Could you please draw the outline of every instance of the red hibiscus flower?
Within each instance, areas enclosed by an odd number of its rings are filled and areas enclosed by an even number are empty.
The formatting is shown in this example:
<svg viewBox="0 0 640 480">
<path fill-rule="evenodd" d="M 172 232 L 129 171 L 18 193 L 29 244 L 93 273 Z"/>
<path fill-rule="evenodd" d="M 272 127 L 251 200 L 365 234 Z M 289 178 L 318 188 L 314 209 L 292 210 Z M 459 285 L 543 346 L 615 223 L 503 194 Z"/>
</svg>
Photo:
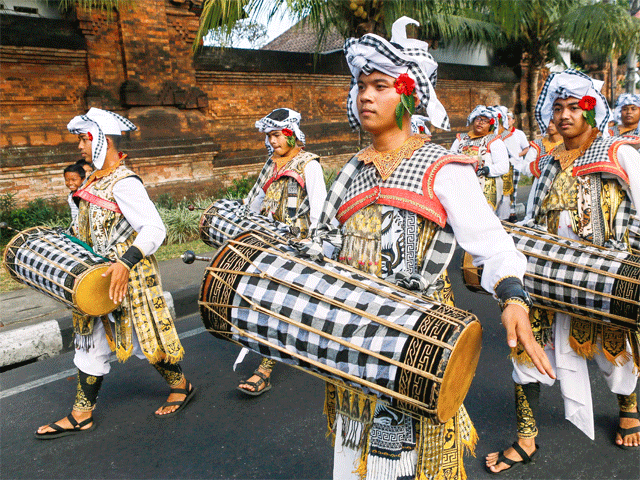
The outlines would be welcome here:
<svg viewBox="0 0 640 480">
<path fill-rule="evenodd" d="M 495 119 L 493 118 L 491 118 L 489 122 L 490 125 L 494 125 L 495 123 Z"/>
<path fill-rule="evenodd" d="M 594 109 L 596 105 L 597 102 L 595 98 L 587 95 L 582 97 L 579 102 L 579 107 L 584 110 L 589 111 Z"/>
<path fill-rule="evenodd" d="M 89 141 L 92 141 L 93 139 L 93 137 L 91 133 L 89 132 L 86 133 L 86 134 Z"/>
<path fill-rule="evenodd" d="M 415 87 L 415 81 L 408 76 L 410 75 L 403 73 L 395 80 L 394 85 L 395 89 L 398 94 L 404 94 L 409 96 L 413 94 Z"/>
<path fill-rule="evenodd" d="M 425 134 L 426 131 L 424 126 L 419 126 L 419 133 L 424 134 Z"/>
<path fill-rule="evenodd" d="M 282 129 L 282 134 L 287 137 L 290 137 L 294 135 L 294 133 L 291 129 L 285 128 Z"/>
</svg>

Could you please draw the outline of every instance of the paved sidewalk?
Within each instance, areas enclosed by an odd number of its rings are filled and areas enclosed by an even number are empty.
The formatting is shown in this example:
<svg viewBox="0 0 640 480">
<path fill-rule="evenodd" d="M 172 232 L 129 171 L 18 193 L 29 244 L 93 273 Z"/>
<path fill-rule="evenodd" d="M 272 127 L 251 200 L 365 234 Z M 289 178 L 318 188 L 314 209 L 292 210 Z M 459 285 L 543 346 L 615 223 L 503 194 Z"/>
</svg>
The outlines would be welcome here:
<svg viewBox="0 0 640 480">
<path fill-rule="evenodd" d="M 46 358 L 57 355 L 71 349 L 73 340 L 71 311 L 64 305 L 29 287 L 25 287 L 11 292 L 0 294 L 0 368 L 39 358 Z M 166 297 L 169 305 L 173 305 L 176 319 L 194 313 L 198 310 L 198 296 L 203 275 L 208 263 L 199 261 L 189 265 L 183 263 L 181 258 L 158 262 Z M 200 256 L 212 256 L 211 252 Z"/>
</svg>

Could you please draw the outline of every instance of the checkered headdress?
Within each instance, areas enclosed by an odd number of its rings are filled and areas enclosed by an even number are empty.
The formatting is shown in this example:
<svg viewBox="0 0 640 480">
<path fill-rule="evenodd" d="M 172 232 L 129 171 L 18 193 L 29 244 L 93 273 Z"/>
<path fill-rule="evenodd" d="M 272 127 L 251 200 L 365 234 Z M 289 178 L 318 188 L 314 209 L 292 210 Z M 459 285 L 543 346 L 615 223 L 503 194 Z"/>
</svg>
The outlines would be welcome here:
<svg viewBox="0 0 640 480">
<path fill-rule="evenodd" d="M 301 116 L 299 112 L 286 108 L 274 109 L 270 114 L 255 122 L 255 127 L 261 132 L 267 134 L 270 132 L 287 128 L 293 131 L 296 138 L 304 145 L 306 142 L 306 138 L 299 126 L 301 120 Z M 273 149 L 268 140 L 268 134 L 265 137 L 265 145 L 269 152 L 269 154 L 273 154 Z"/>
<path fill-rule="evenodd" d="M 405 73 L 414 80 L 419 103 L 416 107 L 416 113 L 428 116 L 432 125 L 445 130 L 450 130 L 450 123 L 446 111 L 436 96 L 434 88 L 437 80 L 437 64 L 429 52 L 427 43 L 416 39 L 407 39 L 406 34 L 406 24 L 421 25 L 416 21 L 406 16 L 395 21 L 392 27 L 392 36 L 390 42 L 375 34 L 367 34 L 360 38 L 350 38 L 345 41 L 344 50 L 352 76 L 350 92 L 347 101 L 347 113 L 351 127 L 356 130 L 360 124 L 357 103 L 358 86 L 357 82 L 361 72 L 369 76 L 374 70 L 395 78 Z"/>
<path fill-rule="evenodd" d="M 497 116 L 498 112 L 495 108 L 482 105 L 477 105 L 472 111 L 469 115 L 467 119 L 467 126 L 471 125 L 475 118 L 479 116 L 484 116 L 490 119 L 496 119 L 497 121 Z"/>
<path fill-rule="evenodd" d="M 91 108 L 86 114 L 74 117 L 67 125 L 68 130 L 73 134 L 80 134 L 87 133 L 91 135 L 92 147 L 92 162 L 96 169 L 100 170 L 104 164 L 107 149 L 107 145 L 105 135 L 115 135 L 120 136 L 123 131 L 134 131 L 138 128 L 129 120 L 113 112 L 96 108 Z"/>
<path fill-rule="evenodd" d="M 429 121 L 428 117 L 420 115 L 411 115 L 411 133 L 416 134 L 421 133 L 427 135 L 431 135 L 427 125 L 428 120 Z"/>
<path fill-rule="evenodd" d="M 608 136 L 607 126 L 610 116 L 610 110 L 606 99 L 600 91 L 604 82 L 593 79 L 581 72 L 571 69 L 549 75 L 542 89 L 535 108 L 535 117 L 543 135 L 545 134 L 553 113 L 553 104 L 557 98 L 565 99 L 571 97 L 580 99 L 587 95 L 596 99 L 595 116 L 596 126 L 603 136 Z"/>
<path fill-rule="evenodd" d="M 640 95 L 627 93 L 622 93 L 618 98 L 615 107 L 614 114 L 614 120 L 617 124 L 621 124 L 621 111 L 622 107 L 629 105 L 634 105 L 640 107 Z"/>
</svg>

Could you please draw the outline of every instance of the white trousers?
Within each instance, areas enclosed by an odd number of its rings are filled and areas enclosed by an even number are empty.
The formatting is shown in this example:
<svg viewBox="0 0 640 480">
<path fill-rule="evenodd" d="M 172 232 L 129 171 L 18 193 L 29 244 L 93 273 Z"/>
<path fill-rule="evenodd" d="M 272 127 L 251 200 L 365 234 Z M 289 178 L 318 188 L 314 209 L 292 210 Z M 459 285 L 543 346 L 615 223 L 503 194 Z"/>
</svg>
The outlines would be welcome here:
<svg viewBox="0 0 640 480">
<path fill-rule="evenodd" d="M 111 367 L 109 362 L 112 352 L 108 343 L 105 330 L 102 321 L 95 320 L 91 341 L 93 346 L 87 350 L 75 348 L 74 363 L 79 370 L 89 375 L 98 376 L 103 376 L 109 373 Z M 146 358 L 142 351 L 134 327 L 132 340 L 133 346 L 133 350 L 132 355 L 142 359 Z M 111 321 L 111 314 L 109 316 Z"/>
<path fill-rule="evenodd" d="M 576 353 L 569 344 L 570 317 L 566 314 L 560 313 L 555 315 L 553 330 L 553 345 L 546 345 L 545 351 L 560 383 L 561 392 L 564 400 L 565 418 L 574 424 L 590 438 L 594 439 L 594 427 L 592 398 L 587 364 L 587 360 Z M 637 377 L 634 373 L 634 365 L 632 360 L 621 366 L 615 366 L 605 358 L 601 350 L 600 340 L 598 340 L 598 351 L 594 358 L 611 392 L 615 394 L 628 395 L 634 392 L 637 382 Z M 540 373 L 536 368 L 523 365 L 513 362 L 514 367 L 512 378 L 518 384 L 527 384 L 537 382 L 549 386 L 554 384 L 554 380 L 547 376 Z M 630 347 L 627 343 L 626 349 L 630 352 Z"/>
</svg>

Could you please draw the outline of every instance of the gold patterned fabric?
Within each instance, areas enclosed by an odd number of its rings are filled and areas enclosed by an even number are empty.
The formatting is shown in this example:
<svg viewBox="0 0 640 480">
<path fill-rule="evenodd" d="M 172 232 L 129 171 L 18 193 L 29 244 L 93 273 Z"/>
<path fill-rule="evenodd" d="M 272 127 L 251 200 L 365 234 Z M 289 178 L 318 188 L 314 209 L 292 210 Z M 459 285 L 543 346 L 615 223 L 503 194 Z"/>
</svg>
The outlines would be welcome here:
<svg viewBox="0 0 640 480">
<path fill-rule="evenodd" d="M 514 184 L 514 168 L 513 164 L 510 164 L 509 170 L 506 174 L 502 175 L 503 185 L 503 195 L 506 196 L 513 194 L 515 189 Z"/>
<path fill-rule="evenodd" d="M 617 397 L 618 402 L 620 411 L 625 412 L 633 412 L 637 407 L 637 397 L 636 393 L 633 393 L 629 395 L 622 395 L 618 394 Z"/>
<path fill-rule="evenodd" d="M 159 362 L 152 365 L 159 373 L 166 382 L 171 388 L 175 387 L 183 381 L 184 377 L 182 370 L 179 364 L 173 364 L 165 362 Z"/>
<path fill-rule="evenodd" d="M 135 328 L 142 351 L 151 363 L 163 361 L 175 363 L 182 359 L 184 352 L 163 294 L 159 271 L 155 257 L 151 255 L 144 258 L 130 270 L 128 288 L 121 306 L 113 314 L 116 322 L 112 333 L 110 322 L 104 321 L 108 341 L 120 361 L 126 361 L 133 351 L 133 329 Z M 114 261 L 123 255 L 133 243 L 137 235 L 121 213 L 82 199 L 79 206 L 78 221 L 79 238 L 91 246 L 97 253 Z M 92 195 L 104 202 L 115 204 L 113 188 L 118 181 L 136 175 L 120 163 L 116 168 L 103 175 L 97 173 L 95 180 L 84 188 Z M 74 331 L 77 337 L 87 337 L 93 330 L 93 325 L 96 318 L 74 314 Z"/>
<path fill-rule="evenodd" d="M 82 412 L 89 412 L 94 410 L 100 388 L 103 380 L 103 376 L 97 376 L 89 375 L 79 370 L 78 369 L 76 394 L 73 409 Z"/>
<path fill-rule="evenodd" d="M 538 431 L 534 414 L 525 393 L 522 385 L 515 383 L 515 399 L 516 413 L 517 435 L 520 438 L 534 438 L 538 435 Z"/>
<path fill-rule="evenodd" d="M 371 145 L 358 154 L 358 159 L 366 164 L 374 164 L 383 181 L 388 179 L 396 168 L 402 161 L 411 157 L 414 151 L 421 147 L 429 141 L 429 137 L 425 135 L 413 135 L 407 140 L 401 146 L 394 150 L 386 152 L 379 152 Z"/>
</svg>

